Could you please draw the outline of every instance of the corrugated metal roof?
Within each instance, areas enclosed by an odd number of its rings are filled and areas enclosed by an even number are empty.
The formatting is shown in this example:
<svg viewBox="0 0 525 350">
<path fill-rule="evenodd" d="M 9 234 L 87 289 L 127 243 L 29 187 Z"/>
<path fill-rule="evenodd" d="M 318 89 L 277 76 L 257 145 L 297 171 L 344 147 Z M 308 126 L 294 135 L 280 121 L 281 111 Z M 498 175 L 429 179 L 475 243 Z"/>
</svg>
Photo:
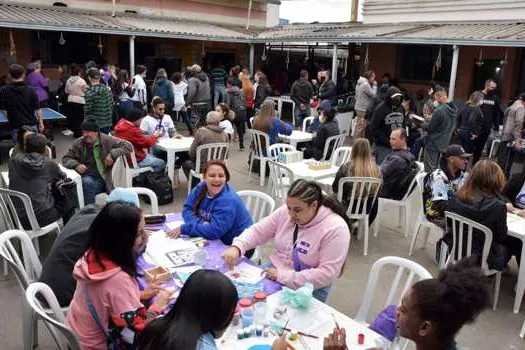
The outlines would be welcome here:
<svg viewBox="0 0 525 350">
<path fill-rule="evenodd" d="M 77 10 L 64 7 L 46 7 L 5 3 L 0 3 L 0 27 L 41 30 L 54 30 L 98 33 L 176 38 L 205 40 L 249 42 L 254 36 L 240 28 L 222 26 L 204 22 L 181 20 L 176 18 L 146 17 L 135 15 L 126 15 L 120 14 L 113 18 L 110 13 L 98 12 L 91 12 L 84 10 Z"/>
<path fill-rule="evenodd" d="M 293 42 L 316 43 L 347 43 L 351 42 L 370 43 L 401 43 L 453 45 L 500 46 L 525 47 L 525 23 L 501 23 L 495 22 L 469 23 L 401 23 L 397 24 L 329 23 L 294 24 L 269 28 L 262 32 L 247 31 L 242 28 L 225 26 L 194 20 L 193 21 L 162 17 L 150 17 L 122 14 L 112 17 L 109 12 L 93 12 L 62 7 L 48 7 L 9 3 L 0 0 L 0 27 L 25 29 L 82 32 L 174 38 L 250 43 Z"/>
<path fill-rule="evenodd" d="M 322 41 L 337 43 L 357 42 L 366 43 L 415 43 L 488 46 L 502 46 L 525 47 L 525 23 L 503 23 L 491 22 L 489 23 L 428 23 L 372 24 L 352 23 L 342 24 L 338 23 L 312 24 L 297 24 L 285 25 L 271 28 L 257 35 L 255 40 L 261 42 L 285 42 L 296 41 L 311 42 Z"/>
</svg>

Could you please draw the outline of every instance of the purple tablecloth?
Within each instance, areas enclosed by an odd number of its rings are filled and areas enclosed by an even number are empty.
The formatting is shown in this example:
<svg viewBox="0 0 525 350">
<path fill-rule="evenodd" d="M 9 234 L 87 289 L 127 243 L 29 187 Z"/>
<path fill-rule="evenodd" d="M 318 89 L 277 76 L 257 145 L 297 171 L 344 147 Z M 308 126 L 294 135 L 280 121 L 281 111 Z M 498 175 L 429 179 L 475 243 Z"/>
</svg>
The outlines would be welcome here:
<svg viewBox="0 0 525 350">
<path fill-rule="evenodd" d="M 209 244 L 205 248 L 207 255 L 207 260 L 205 266 L 206 269 L 212 269 L 217 270 L 223 273 L 227 271 L 227 267 L 224 264 L 221 255 L 227 247 L 219 239 L 214 241 L 209 241 Z M 269 295 L 273 294 L 282 289 L 282 285 L 279 283 L 265 278 L 262 281 L 265 293 Z M 137 265 L 140 273 L 155 266 L 146 262 L 142 256 L 137 258 Z M 161 229 L 167 232 L 169 231 L 169 227 L 164 224 L 160 225 L 147 225 L 145 229 L 154 230 L 159 230 Z M 171 222 L 179 220 L 182 220 L 182 216 L 179 212 L 175 214 L 166 214 L 167 219 L 166 222 Z M 147 281 L 143 278 L 138 278 L 138 280 L 141 290 L 147 285 Z M 248 259 L 243 257 L 240 261 L 245 261 L 255 266 L 255 263 Z M 174 286 L 173 281 L 167 286 Z"/>
</svg>

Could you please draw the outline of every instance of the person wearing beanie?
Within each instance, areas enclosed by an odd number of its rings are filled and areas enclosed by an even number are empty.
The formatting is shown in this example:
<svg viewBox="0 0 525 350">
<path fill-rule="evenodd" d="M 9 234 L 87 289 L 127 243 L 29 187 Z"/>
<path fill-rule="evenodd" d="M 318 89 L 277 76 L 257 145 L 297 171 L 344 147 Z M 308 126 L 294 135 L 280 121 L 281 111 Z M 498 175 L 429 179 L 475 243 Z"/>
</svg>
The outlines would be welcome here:
<svg viewBox="0 0 525 350">
<path fill-rule="evenodd" d="M 85 101 L 84 110 L 85 116 L 92 116 L 99 127 L 101 132 L 108 134 L 110 131 L 112 124 L 113 100 L 110 88 L 101 82 L 101 75 L 98 68 L 92 68 L 87 71 L 87 77 L 90 83 L 90 87 L 86 92 L 84 97 Z"/>
<path fill-rule="evenodd" d="M 229 143 L 228 135 L 224 131 L 219 125 L 222 118 L 221 114 L 215 111 L 212 111 L 206 114 L 206 126 L 200 128 L 195 132 L 194 139 L 190 147 L 189 154 L 189 159 L 183 165 L 183 170 L 187 177 L 192 169 L 195 169 L 195 163 L 197 156 L 197 147 L 203 145 L 215 143 Z M 197 169 L 200 174 L 203 171 L 205 164 L 201 164 L 201 169 Z"/>
<path fill-rule="evenodd" d="M 520 93 L 517 99 L 505 112 L 505 122 L 501 138 L 501 142 L 498 148 L 498 163 L 503 170 L 507 178 L 509 178 L 516 151 L 520 151 L 524 145 L 522 135 L 523 127 L 523 123 L 525 119 L 525 93 Z"/>
<path fill-rule="evenodd" d="M 137 193 L 128 188 L 115 188 L 106 199 L 101 203 L 91 204 L 84 207 L 73 216 L 64 227 L 60 234 L 56 239 L 48 255 L 43 264 L 39 282 L 47 283 L 53 291 L 60 305 L 64 307 L 69 306 L 74 294 L 76 283 L 72 273 L 76 261 L 83 255 L 86 250 L 89 239 L 88 229 L 95 218 L 107 202 L 113 202 L 120 201 L 130 203 L 139 207 L 139 199 Z"/>
<path fill-rule="evenodd" d="M 127 141 L 101 133 L 97 124 L 92 120 L 88 116 L 81 126 L 82 132 L 82 136 L 74 141 L 66 155 L 62 156 L 62 163 L 65 168 L 74 169 L 81 175 L 82 180 L 84 200 L 87 205 L 95 202 L 95 196 L 99 193 L 111 191 L 113 187 L 111 172 L 113 164 L 119 157 L 133 152 L 133 145 Z"/>
<path fill-rule="evenodd" d="M 314 133 L 321 127 L 321 124 L 320 117 L 323 111 L 332 108 L 332 104 L 330 100 L 323 100 L 320 104 L 318 110 L 318 115 L 314 117 L 314 118 L 307 128 L 307 132 Z"/>
<path fill-rule="evenodd" d="M 132 108 L 128 114 L 117 123 L 114 129 L 114 135 L 119 138 L 128 141 L 133 145 L 134 151 L 138 166 L 142 168 L 147 167 L 151 167 L 154 172 L 162 172 L 165 168 L 165 162 L 151 154 L 145 153 L 144 148 L 151 148 L 156 144 L 157 140 L 162 134 L 162 130 L 157 130 L 150 136 L 144 135 L 140 127 L 144 115 L 142 110 L 137 108 Z M 128 156 L 128 163 L 132 164 L 131 160 Z"/>
</svg>

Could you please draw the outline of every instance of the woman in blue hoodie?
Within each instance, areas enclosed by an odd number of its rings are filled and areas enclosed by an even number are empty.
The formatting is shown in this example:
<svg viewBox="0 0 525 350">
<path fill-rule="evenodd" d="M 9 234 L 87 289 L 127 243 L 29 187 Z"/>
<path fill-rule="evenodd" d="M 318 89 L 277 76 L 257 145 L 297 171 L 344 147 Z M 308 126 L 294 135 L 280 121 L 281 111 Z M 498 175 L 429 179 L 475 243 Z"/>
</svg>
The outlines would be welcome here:
<svg viewBox="0 0 525 350">
<path fill-rule="evenodd" d="M 211 160 L 207 164 L 204 170 L 203 177 L 203 181 L 194 188 L 185 202 L 183 209 L 183 214 L 184 224 L 177 230 L 173 231 L 171 237 L 178 237 L 180 234 L 192 237 L 201 237 L 208 240 L 215 240 L 219 239 L 226 245 L 231 245 L 233 238 L 238 236 L 247 228 L 251 226 L 253 222 L 249 212 L 240 198 L 228 183 L 230 176 L 229 172 L 225 164 L 219 160 Z"/>
</svg>

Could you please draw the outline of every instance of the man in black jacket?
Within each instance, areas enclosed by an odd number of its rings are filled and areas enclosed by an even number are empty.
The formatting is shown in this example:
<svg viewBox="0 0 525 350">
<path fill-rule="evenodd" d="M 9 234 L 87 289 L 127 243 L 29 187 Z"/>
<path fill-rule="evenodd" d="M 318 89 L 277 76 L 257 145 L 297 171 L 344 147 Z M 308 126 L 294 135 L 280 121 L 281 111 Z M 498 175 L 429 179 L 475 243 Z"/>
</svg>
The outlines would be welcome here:
<svg viewBox="0 0 525 350">
<path fill-rule="evenodd" d="M 31 126 L 36 131 L 43 132 L 44 129 L 42 111 L 40 108 L 39 101 L 35 90 L 27 86 L 24 81 L 25 77 L 25 70 L 21 65 L 14 64 L 9 67 L 9 75 L 11 79 L 11 83 L 5 86 L 0 89 L 0 110 L 5 110 L 7 114 L 8 123 L 12 133 L 13 142 L 17 144 L 17 132 L 20 127 L 24 125 Z"/>
<path fill-rule="evenodd" d="M 300 78 L 292 84 L 290 97 L 294 101 L 295 105 L 295 126 L 301 127 L 304 118 L 309 117 L 311 113 L 310 100 L 314 94 L 312 85 L 308 80 L 309 76 L 307 70 L 301 70 L 300 74 Z"/>
<path fill-rule="evenodd" d="M 373 113 L 370 128 L 370 135 L 373 139 L 373 144 L 376 155 L 376 162 L 379 166 L 392 150 L 390 144 L 390 135 L 393 129 L 404 128 L 405 124 L 404 119 L 404 111 L 401 104 L 403 96 L 400 90 L 395 87 L 388 88 L 388 90 L 386 99 L 377 106 Z"/>
<path fill-rule="evenodd" d="M 392 148 L 392 152 L 384 160 L 380 167 L 383 179 L 383 185 L 380 193 L 380 197 L 389 199 L 400 200 L 406 193 L 411 182 L 419 170 L 414 156 L 407 148 L 407 135 L 405 129 L 401 128 L 392 130 L 390 137 L 390 144 Z"/>
<path fill-rule="evenodd" d="M 483 129 L 476 139 L 476 149 L 479 150 L 473 154 L 473 164 L 475 164 L 478 160 L 491 132 L 491 128 L 498 130 L 503 121 L 503 113 L 501 109 L 499 97 L 496 92 L 497 84 L 494 80 L 490 79 L 485 82 L 484 90 L 482 90 L 483 96 L 480 106 L 481 111 L 483 115 Z"/>
<path fill-rule="evenodd" d="M 326 70 L 321 73 L 320 78 L 320 84 L 319 91 L 317 96 L 320 101 L 327 100 L 334 101 L 337 92 L 336 85 L 331 78 L 331 74 L 330 70 Z"/>
</svg>

